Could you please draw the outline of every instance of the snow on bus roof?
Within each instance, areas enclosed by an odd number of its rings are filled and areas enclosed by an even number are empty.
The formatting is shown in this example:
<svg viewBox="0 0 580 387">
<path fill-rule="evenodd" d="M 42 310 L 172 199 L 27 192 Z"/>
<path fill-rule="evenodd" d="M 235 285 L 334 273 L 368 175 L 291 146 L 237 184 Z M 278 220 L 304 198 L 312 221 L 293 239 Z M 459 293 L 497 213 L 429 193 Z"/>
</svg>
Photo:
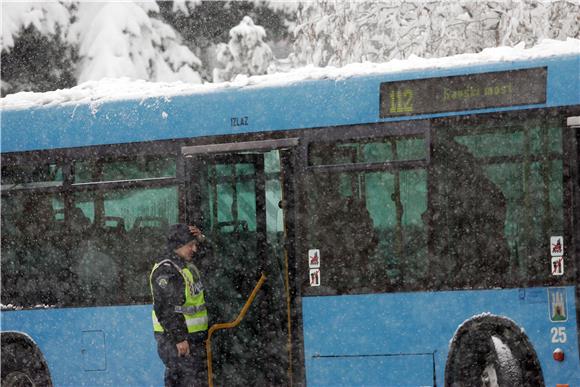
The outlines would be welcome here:
<svg viewBox="0 0 580 387">
<path fill-rule="evenodd" d="M 142 100 L 150 98 L 169 98 L 181 95 L 208 93 L 215 91 L 241 88 L 282 86 L 306 80 L 329 79 L 339 80 L 357 76 L 395 73 L 431 69 L 440 69 L 491 63 L 546 58 L 554 56 L 580 54 L 580 39 L 569 38 L 565 41 L 553 40 L 545 40 L 527 50 L 522 43 L 514 47 L 504 47 L 488 48 L 479 53 L 463 54 L 448 57 L 427 59 L 414 56 L 404 60 L 394 60 L 384 63 L 362 63 L 350 64 L 340 68 L 306 66 L 289 72 L 250 77 L 238 76 L 233 82 L 197 84 L 189 84 L 181 82 L 159 83 L 124 78 L 120 79 L 105 79 L 97 81 L 89 81 L 69 89 L 61 89 L 42 93 L 24 92 L 8 95 L 0 100 L 0 110 L 17 110 L 43 107 L 87 104 L 97 106 L 110 101 L 131 100 Z"/>
</svg>

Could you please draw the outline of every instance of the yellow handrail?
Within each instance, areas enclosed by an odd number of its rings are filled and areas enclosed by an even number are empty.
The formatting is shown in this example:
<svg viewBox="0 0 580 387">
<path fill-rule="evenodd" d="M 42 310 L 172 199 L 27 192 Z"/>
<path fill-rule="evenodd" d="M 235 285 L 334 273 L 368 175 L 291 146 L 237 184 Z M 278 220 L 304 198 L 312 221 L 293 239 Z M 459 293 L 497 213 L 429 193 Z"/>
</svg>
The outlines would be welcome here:
<svg viewBox="0 0 580 387">
<path fill-rule="evenodd" d="M 224 323 L 220 323 L 212 325 L 208 331 L 208 336 L 206 340 L 206 349 L 208 369 L 208 383 L 209 387 L 213 387 L 212 359 L 211 338 L 214 332 L 218 330 L 224 329 L 228 329 L 236 327 L 241 321 L 244 317 L 246 313 L 264 282 L 266 281 L 266 277 L 264 273 L 262 273 L 260 278 L 242 309 L 236 319 L 230 322 Z"/>
</svg>

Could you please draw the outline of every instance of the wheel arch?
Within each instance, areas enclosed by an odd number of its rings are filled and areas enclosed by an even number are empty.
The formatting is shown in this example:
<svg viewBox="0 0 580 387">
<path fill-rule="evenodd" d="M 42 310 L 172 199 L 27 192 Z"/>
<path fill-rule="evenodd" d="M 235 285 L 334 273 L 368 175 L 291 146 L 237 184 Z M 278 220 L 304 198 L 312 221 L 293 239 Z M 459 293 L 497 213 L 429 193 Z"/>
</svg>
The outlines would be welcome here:
<svg viewBox="0 0 580 387">
<path fill-rule="evenodd" d="M 494 335 L 500 336 L 513 345 L 513 349 L 522 369 L 523 386 L 545 387 L 543 373 L 537 353 L 532 343 L 523 328 L 514 321 L 504 316 L 500 316 L 489 313 L 482 314 L 473 316 L 459 325 L 449 344 L 449 350 L 445 367 L 445 386 L 449 387 L 462 384 L 456 384 L 461 364 L 469 355 L 470 350 L 465 348 L 466 345 L 480 343 L 487 333 L 490 338 Z M 481 352 L 473 357 L 481 356 Z"/>
<path fill-rule="evenodd" d="M 52 386 L 52 379 L 49 366 L 42 351 L 34 339 L 24 332 L 12 331 L 2 331 L 0 334 L 0 339 L 2 351 L 2 357 L 1 362 L 4 369 L 4 364 L 11 359 L 11 354 L 4 352 L 5 349 L 8 345 L 15 344 L 30 352 L 35 359 L 41 364 L 42 368 L 46 375 Z"/>
</svg>

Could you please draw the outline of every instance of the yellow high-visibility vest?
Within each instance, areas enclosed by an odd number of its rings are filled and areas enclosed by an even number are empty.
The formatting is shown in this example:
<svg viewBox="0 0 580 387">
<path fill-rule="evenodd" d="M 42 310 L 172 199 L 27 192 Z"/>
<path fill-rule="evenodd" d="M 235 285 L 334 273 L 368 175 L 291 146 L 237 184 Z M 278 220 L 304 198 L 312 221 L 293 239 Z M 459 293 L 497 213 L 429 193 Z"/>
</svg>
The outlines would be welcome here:
<svg viewBox="0 0 580 387">
<path fill-rule="evenodd" d="M 208 329 L 208 318 L 207 309 L 205 303 L 203 287 L 201 283 L 201 276 L 199 271 L 193 264 L 189 264 L 182 269 L 170 259 L 166 259 L 154 265 L 150 275 L 150 286 L 153 298 L 153 290 L 152 277 L 156 269 L 165 263 L 169 263 L 173 265 L 183 277 L 185 285 L 185 301 L 183 305 L 175 307 L 175 312 L 182 314 L 185 320 L 187 327 L 189 333 L 203 331 Z M 158 320 L 154 310 L 153 309 L 152 314 L 153 327 L 155 332 L 164 332 L 164 329 Z"/>
</svg>

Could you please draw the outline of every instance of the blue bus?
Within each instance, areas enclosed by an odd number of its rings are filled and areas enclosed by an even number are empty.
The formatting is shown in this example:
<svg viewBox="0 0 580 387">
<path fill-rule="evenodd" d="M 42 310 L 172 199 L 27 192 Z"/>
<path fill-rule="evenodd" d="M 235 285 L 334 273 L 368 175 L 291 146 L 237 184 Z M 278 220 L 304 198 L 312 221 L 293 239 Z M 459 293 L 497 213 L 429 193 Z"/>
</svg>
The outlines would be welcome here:
<svg viewBox="0 0 580 387">
<path fill-rule="evenodd" d="M 199 225 L 209 240 L 196 260 L 205 275 L 211 324 L 234 320 L 262 272 L 268 277 L 239 327 L 217 332 L 212 339 L 213 381 L 218 386 L 258 385 L 283 386 L 580 386 L 579 330 L 580 198 L 580 53 L 538 56 L 506 61 L 477 61 L 397 71 L 387 69 L 358 75 L 317 77 L 287 82 L 193 89 L 189 92 L 123 100 L 3 107 L 1 119 L 2 386 L 158 386 L 163 384 L 163 367 L 157 355 L 152 328 L 148 275 L 163 244 L 168 224 L 183 222 Z"/>
</svg>

